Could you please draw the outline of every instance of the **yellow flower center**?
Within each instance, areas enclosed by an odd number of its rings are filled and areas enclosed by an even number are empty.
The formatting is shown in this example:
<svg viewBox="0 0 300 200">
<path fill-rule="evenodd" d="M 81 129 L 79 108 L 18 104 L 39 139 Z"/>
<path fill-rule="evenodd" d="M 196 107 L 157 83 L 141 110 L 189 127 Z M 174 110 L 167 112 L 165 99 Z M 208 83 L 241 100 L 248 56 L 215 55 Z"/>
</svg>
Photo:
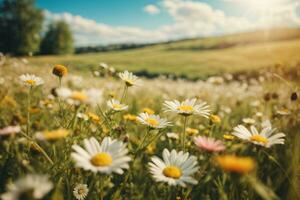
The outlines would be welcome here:
<svg viewBox="0 0 300 200">
<path fill-rule="evenodd" d="M 35 85 L 36 83 L 36 81 L 31 79 L 27 80 L 25 82 L 31 85 Z"/>
<path fill-rule="evenodd" d="M 180 169 L 178 167 L 174 166 L 167 166 L 169 167 L 165 167 L 163 171 L 163 174 L 167 177 L 175 179 L 179 179 L 181 177 L 182 173 Z"/>
<path fill-rule="evenodd" d="M 233 140 L 234 138 L 234 136 L 229 134 L 224 134 L 223 137 L 224 139 L 229 140 Z"/>
<path fill-rule="evenodd" d="M 78 189 L 78 194 L 80 195 L 85 193 L 85 190 L 83 188 L 79 188 L 81 189 Z"/>
<path fill-rule="evenodd" d="M 97 167 L 101 167 L 108 166 L 112 163 L 112 158 L 109 154 L 105 153 L 99 153 L 95 155 L 91 158 L 90 162 L 93 163 L 91 164 Z"/>
<path fill-rule="evenodd" d="M 254 135 L 252 135 L 250 139 L 252 141 L 253 141 L 265 144 L 268 142 L 267 138 L 264 137 L 260 135 L 256 134 Z"/>
<path fill-rule="evenodd" d="M 149 114 L 150 115 L 155 113 L 152 109 L 148 108 L 144 108 L 143 111 L 144 112 Z"/>
<path fill-rule="evenodd" d="M 127 79 L 128 80 L 125 80 L 126 85 L 129 86 L 133 86 L 134 84 L 135 83 L 131 80 Z"/>
<path fill-rule="evenodd" d="M 82 102 L 86 100 L 87 98 L 87 96 L 82 92 L 74 91 L 72 95 L 71 96 L 72 99 L 77 100 Z"/>
<path fill-rule="evenodd" d="M 193 111 L 193 106 L 187 105 L 182 105 L 177 108 L 179 111 L 187 112 L 189 112 Z"/>
<path fill-rule="evenodd" d="M 115 109 L 121 109 L 122 108 L 121 104 L 114 104 L 111 106 Z"/>
<path fill-rule="evenodd" d="M 145 121 L 148 121 L 146 122 L 152 126 L 157 126 L 158 125 L 158 121 L 156 119 L 152 118 L 149 118 Z"/>
</svg>

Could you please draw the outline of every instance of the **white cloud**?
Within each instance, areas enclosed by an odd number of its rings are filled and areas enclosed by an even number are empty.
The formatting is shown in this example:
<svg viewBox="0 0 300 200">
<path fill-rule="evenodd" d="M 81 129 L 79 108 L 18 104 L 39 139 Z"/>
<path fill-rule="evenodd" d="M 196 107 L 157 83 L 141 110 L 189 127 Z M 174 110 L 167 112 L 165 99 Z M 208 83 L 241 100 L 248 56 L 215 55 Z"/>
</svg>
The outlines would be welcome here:
<svg viewBox="0 0 300 200">
<path fill-rule="evenodd" d="M 160 10 L 157 6 L 150 4 L 144 7 L 144 11 L 147 12 L 147 13 L 152 15 L 157 14 L 161 11 Z"/>
<path fill-rule="evenodd" d="M 63 20 L 69 23 L 74 34 L 75 40 L 77 45 L 93 45 L 113 43 L 136 42 L 134 43 L 164 41 L 174 39 L 222 34 L 238 32 L 259 28 L 279 26 L 300 26 L 300 16 L 297 14 L 296 9 L 299 5 L 299 3 L 295 4 L 290 3 L 285 5 L 272 8 L 268 15 L 262 16 L 255 20 L 251 20 L 246 17 L 240 17 L 228 16 L 224 11 L 212 8 L 209 4 L 191 0 L 162 0 L 159 5 L 161 10 L 168 13 L 173 20 L 173 23 L 165 25 L 153 30 L 148 30 L 136 27 L 124 26 L 113 26 L 106 24 L 97 22 L 77 15 L 73 15 L 69 13 L 65 13 L 55 14 L 45 10 L 46 18 L 49 20 Z M 229 0 L 232 1 L 243 1 L 241 0 Z M 279 0 L 282 1 L 288 1 L 286 0 Z"/>
</svg>

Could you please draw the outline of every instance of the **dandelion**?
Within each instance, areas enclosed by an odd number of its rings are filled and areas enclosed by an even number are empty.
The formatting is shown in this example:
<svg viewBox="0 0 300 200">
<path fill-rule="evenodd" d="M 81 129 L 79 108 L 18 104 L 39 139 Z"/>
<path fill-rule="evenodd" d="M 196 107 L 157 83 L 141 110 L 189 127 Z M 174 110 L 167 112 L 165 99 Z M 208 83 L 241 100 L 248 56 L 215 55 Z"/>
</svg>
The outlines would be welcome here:
<svg viewBox="0 0 300 200">
<path fill-rule="evenodd" d="M 9 135 L 15 134 L 20 132 L 21 131 L 21 127 L 19 126 L 7 126 L 7 127 L 0 129 L 0 136 Z"/>
<path fill-rule="evenodd" d="M 189 153 L 184 153 L 183 151 L 177 152 L 173 149 L 170 153 L 168 149 L 164 149 L 162 154 L 163 160 L 155 156 L 151 158 L 151 162 L 149 162 L 150 172 L 155 180 L 158 182 L 165 182 L 169 184 L 174 186 L 179 185 L 185 188 L 187 183 L 192 184 L 197 184 L 197 180 L 190 176 L 195 173 L 198 169 L 197 162 L 197 158 L 194 156 L 189 156 Z"/>
<path fill-rule="evenodd" d="M 120 103 L 121 102 L 115 99 L 112 99 L 108 101 L 107 102 L 108 107 L 112 109 L 113 110 L 118 112 L 119 111 L 127 110 L 128 108 L 128 106 L 124 104 Z"/>
<path fill-rule="evenodd" d="M 234 136 L 230 134 L 224 134 L 223 137 L 225 140 L 233 140 L 235 136 Z"/>
<path fill-rule="evenodd" d="M 284 140 L 285 134 L 283 133 L 272 134 L 276 131 L 276 128 L 273 128 L 269 126 L 263 128 L 259 134 L 258 130 L 253 126 L 251 126 L 249 131 L 245 126 L 241 125 L 236 126 L 234 129 L 233 135 L 241 139 L 246 140 L 253 143 L 257 145 L 260 145 L 268 148 L 275 144 L 284 144 Z"/>
<path fill-rule="evenodd" d="M 128 162 L 132 159 L 126 155 L 128 151 L 125 144 L 120 141 L 106 137 L 103 139 L 101 144 L 93 137 L 88 139 L 84 139 L 84 149 L 78 145 L 73 145 L 72 147 L 75 152 L 72 153 L 71 156 L 76 163 L 76 166 L 93 172 L 98 172 L 106 174 L 116 173 L 119 174 L 123 174 L 123 169 L 128 169 L 129 167 Z"/>
<path fill-rule="evenodd" d="M 199 147 L 201 149 L 210 152 L 219 152 L 224 151 L 226 147 L 225 146 L 222 141 L 207 137 L 197 136 L 199 137 L 195 137 L 194 140 L 195 145 Z"/>
<path fill-rule="evenodd" d="M 97 123 L 101 122 L 101 118 L 96 114 L 91 112 L 88 112 L 87 115 L 90 120 L 95 123 Z"/>
<path fill-rule="evenodd" d="M 123 119 L 126 120 L 134 122 L 138 121 L 137 120 L 137 116 L 135 115 L 129 114 L 125 114 L 124 116 L 123 114 Z"/>
<path fill-rule="evenodd" d="M 188 99 L 182 102 L 176 101 L 178 100 L 170 101 L 165 101 L 164 104 L 165 108 L 166 106 L 166 111 L 168 111 L 176 113 L 180 115 L 187 116 L 189 116 L 195 114 L 208 118 L 210 110 L 209 111 L 209 107 L 206 102 L 202 102 L 201 104 L 195 104 L 196 102 L 196 98 L 192 99 Z"/>
<path fill-rule="evenodd" d="M 216 163 L 224 170 L 226 171 L 244 174 L 248 173 L 254 170 L 255 166 L 255 162 L 252 158 L 248 157 L 238 157 L 234 155 L 223 155 L 221 156 L 217 156 L 215 159 Z"/>
<path fill-rule="evenodd" d="M 36 76 L 32 74 L 24 74 L 19 77 L 22 84 L 26 86 L 31 87 L 31 88 L 37 86 L 42 85 L 44 82 L 41 78 Z"/>
<path fill-rule="evenodd" d="M 49 131 L 45 131 L 41 133 L 38 133 L 36 134 L 36 138 L 42 140 L 46 140 L 51 141 L 56 140 L 67 137 L 70 133 L 68 130 L 60 128 L 60 129 Z"/>
<path fill-rule="evenodd" d="M 147 113 L 141 113 L 137 118 L 138 121 L 143 124 L 146 125 L 151 128 L 158 129 L 164 128 L 168 126 L 170 126 L 170 122 L 167 121 L 167 119 L 161 118 L 157 115 L 150 115 Z"/>
<path fill-rule="evenodd" d="M 199 132 L 199 130 L 197 129 L 192 128 L 188 127 L 186 130 L 186 133 L 191 136 L 194 135 L 198 134 Z"/>
<path fill-rule="evenodd" d="M 78 200 L 84 200 L 86 198 L 89 191 L 88 186 L 85 184 L 77 184 L 74 189 L 73 192 L 74 197 Z"/>
<path fill-rule="evenodd" d="M 125 71 L 123 72 L 118 74 L 120 78 L 124 81 L 127 87 L 136 86 L 140 85 L 141 82 L 140 82 L 139 78 L 132 73 L 127 71 Z"/>
<path fill-rule="evenodd" d="M 221 122 L 221 118 L 217 115 L 215 115 L 211 114 L 210 117 L 211 122 L 215 123 L 216 124 L 220 124 Z"/>
<path fill-rule="evenodd" d="M 54 66 L 52 72 L 52 73 L 60 78 L 61 78 L 67 75 L 68 74 L 68 70 L 67 67 L 66 67 L 62 65 L 58 64 Z"/>
<path fill-rule="evenodd" d="M 7 186 L 7 192 L 1 195 L 1 199 L 4 200 L 12 200 L 35 199 L 41 199 L 53 188 L 53 184 L 49 181 L 48 177 L 43 175 L 33 175 L 29 174 L 24 177 L 19 179 L 15 182 Z"/>
</svg>

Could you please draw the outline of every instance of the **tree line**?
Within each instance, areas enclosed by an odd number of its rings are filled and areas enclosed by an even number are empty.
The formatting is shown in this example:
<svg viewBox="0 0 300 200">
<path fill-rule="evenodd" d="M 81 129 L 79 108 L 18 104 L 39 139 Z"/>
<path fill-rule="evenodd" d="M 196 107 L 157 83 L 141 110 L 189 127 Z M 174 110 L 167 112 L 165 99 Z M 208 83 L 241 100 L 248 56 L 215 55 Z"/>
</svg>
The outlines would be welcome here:
<svg viewBox="0 0 300 200">
<path fill-rule="evenodd" d="M 0 2 L 0 52 L 7 54 L 16 55 L 46 54 L 70 54 L 74 52 L 74 40 L 69 25 L 63 21 L 57 21 L 50 23 L 45 33 L 43 33 L 44 17 L 43 13 L 41 9 L 36 8 L 35 4 L 35 0 L 4 0 Z"/>
</svg>

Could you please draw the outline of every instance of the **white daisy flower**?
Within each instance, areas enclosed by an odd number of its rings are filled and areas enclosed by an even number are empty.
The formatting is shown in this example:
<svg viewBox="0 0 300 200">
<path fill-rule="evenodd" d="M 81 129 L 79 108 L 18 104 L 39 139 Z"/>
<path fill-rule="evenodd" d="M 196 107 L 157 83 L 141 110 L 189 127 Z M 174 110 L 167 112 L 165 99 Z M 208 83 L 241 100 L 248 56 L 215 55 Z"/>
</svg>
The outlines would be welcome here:
<svg viewBox="0 0 300 200">
<path fill-rule="evenodd" d="M 141 82 L 138 77 L 133 74 L 133 73 L 127 71 L 123 71 L 125 72 L 122 72 L 118 74 L 119 76 L 125 83 L 128 87 L 133 86 L 137 86 L 141 84 Z"/>
<path fill-rule="evenodd" d="M 170 152 L 166 149 L 164 149 L 162 154 L 163 160 L 155 156 L 151 158 L 151 162 L 149 162 L 150 167 L 150 171 L 154 179 L 158 182 L 165 182 L 171 185 L 179 185 L 185 187 L 187 183 L 193 184 L 197 184 L 197 180 L 196 180 L 190 176 L 198 170 L 197 162 L 197 158 L 194 156 L 189 156 L 189 153 L 185 153 L 181 150 L 178 154 L 175 149 Z"/>
<path fill-rule="evenodd" d="M 128 108 L 128 106 L 124 104 L 121 104 L 120 101 L 119 101 L 115 99 L 112 99 L 108 101 L 107 102 L 108 107 L 115 111 L 120 111 L 129 109 Z"/>
<path fill-rule="evenodd" d="M 76 114 L 76 117 L 85 121 L 87 121 L 89 119 L 88 115 L 85 114 L 81 112 L 80 112 Z"/>
<path fill-rule="evenodd" d="M 72 92 L 69 88 L 68 88 L 60 87 L 62 88 L 57 88 L 55 91 L 60 98 L 65 99 L 66 99 L 71 96 Z"/>
<path fill-rule="evenodd" d="M 203 102 L 200 104 L 195 105 L 196 101 L 196 98 L 192 98 L 194 99 L 188 99 L 182 102 L 177 101 L 179 100 L 169 101 L 165 101 L 164 104 L 165 108 L 166 106 L 166 111 L 169 111 L 174 112 L 181 115 L 188 116 L 193 114 L 197 114 L 207 118 L 209 117 L 209 111 L 210 113 L 209 107 L 206 102 Z"/>
<path fill-rule="evenodd" d="M 167 121 L 167 119 L 162 118 L 161 119 L 159 115 L 155 115 L 153 114 L 149 115 L 148 113 L 141 113 L 137 118 L 137 119 L 139 122 L 152 128 L 158 128 L 156 129 L 164 128 L 171 125 L 170 122 Z"/>
<path fill-rule="evenodd" d="M 103 91 L 99 89 L 93 88 L 91 88 L 85 91 L 85 92 L 88 98 L 86 102 L 92 106 L 96 106 L 100 104 L 102 102 L 103 98 Z"/>
<path fill-rule="evenodd" d="M 98 172 L 106 174 L 110 174 L 114 172 L 119 174 L 123 174 L 123 169 L 128 169 L 129 167 L 128 162 L 132 159 L 126 155 L 128 151 L 125 144 L 123 142 L 113 139 L 113 140 L 109 137 L 104 138 L 101 144 L 93 137 L 84 140 L 84 149 L 78 145 L 73 145 L 72 147 L 75 152 L 72 153 L 71 156 L 74 160 L 76 162 L 76 166 L 84 169 L 85 170 L 89 170 L 93 172 Z"/>
<path fill-rule="evenodd" d="M 86 197 L 89 191 L 88 186 L 85 184 L 79 184 L 77 185 L 76 185 L 73 191 L 73 193 L 74 197 L 78 200 L 84 200 Z"/>
<path fill-rule="evenodd" d="M 256 120 L 255 122 L 255 119 L 249 118 L 243 118 L 242 121 L 246 124 L 255 124 Z"/>
<path fill-rule="evenodd" d="M 41 175 L 33 175 L 29 174 L 29 175 L 19 179 L 15 182 L 7 186 L 7 192 L 1 195 L 1 199 L 4 200 L 15 200 L 30 199 L 34 198 L 35 199 L 40 199 L 44 197 L 53 187 L 53 185 L 49 180 L 47 176 Z"/>
<path fill-rule="evenodd" d="M 247 140 L 257 145 L 259 145 L 264 146 L 268 148 L 275 144 L 284 144 L 284 140 L 285 134 L 283 133 L 272 134 L 276 131 L 276 128 L 273 128 L 272 130 L 271 126 L 269 126 L 263 127 L 263 128 L 259 134 L 258 130 L 253 126 L 251 126 L 249 131 L 245 126 L 241 125 L 236 126 L 234 129 L 233 135 L 244 140 Z"/>
<path fill-rule="evenodd" d="M 168 138 L 178 140 L 179 138 L 179 137 L 178 133 L 173 132 L 169 132 L 167 133 L 166 134 L 166 135 Z"/>
<path fill-rule="evenodd" d="M 19 77 L 19 78 L 22 84 L 26 86 L 31 87 L 42 85 L 44 82 L 41 78 L 36 76 L 32 74 L 24 74 Z"/>
</svg>

